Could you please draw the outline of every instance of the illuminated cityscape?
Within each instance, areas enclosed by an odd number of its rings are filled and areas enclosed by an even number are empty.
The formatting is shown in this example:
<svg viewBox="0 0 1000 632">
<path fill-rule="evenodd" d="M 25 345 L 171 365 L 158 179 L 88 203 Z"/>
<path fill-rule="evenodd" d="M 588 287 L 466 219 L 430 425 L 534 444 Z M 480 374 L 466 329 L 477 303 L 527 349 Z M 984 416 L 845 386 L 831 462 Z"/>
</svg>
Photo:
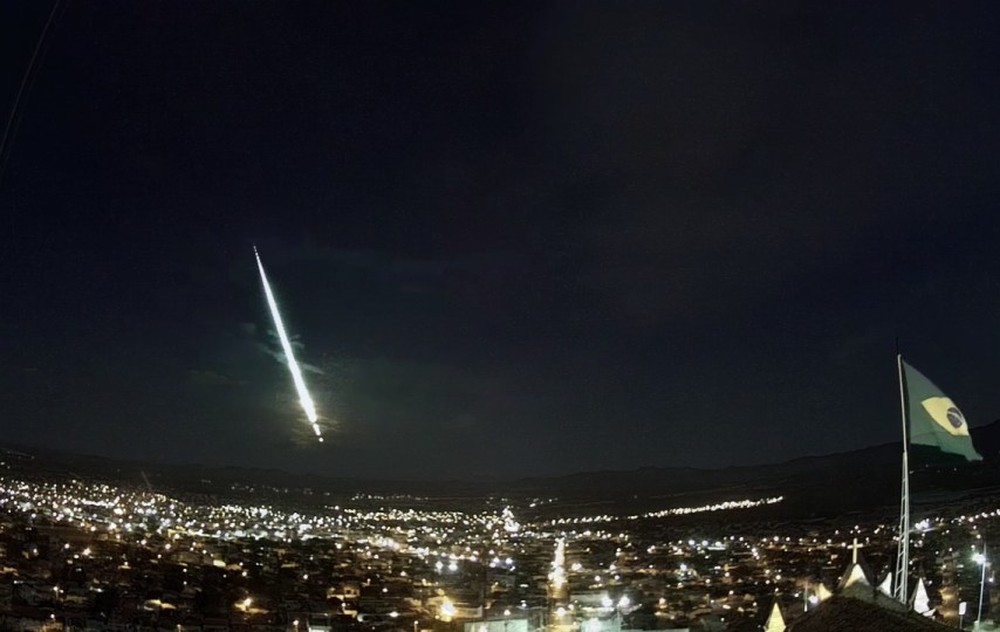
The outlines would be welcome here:
<svg viewBox="0 0 1000 632">
<path fill-rule="evenodd" d="M 1000 3 L 640 0 L 584 2 L 169 0 L 0 0 L 0 632 L 887 632 L 1000 631 L 1000 255 Z"/>
<path fill-rule="evenodd" d="M 776 603 L 791 621 L 832 593 L 854 557 L 863 554 L 873 586 L 889 569 L 895 540 L 891 521 L 778 521 L 757 515 L 761 508 L 781 506 L 782 497 L 742 499 L 628 515 L 601 514 L 552 517 L 557 498 L 489 497 L 457 501 L 404 494 L 353 494 L 334 504 L 330 493 L 307 489 L 258 489 L 240 485 L 188 498 L 115 484 L 18 472 L 17 459 L 9 459 L 0 486 L 3 618 L 17 628 L 125 629 L 129 626 L 185 630 L 245 626 L 265 630 L 417 630 L 487 632 L 540 630 L 593 632 L 682 629 L 756 629 Z M 973 602 L 980 566 L 973 560 L 987 534 L 1000 533 L 1000 508 L 971 510 L 967 513 L 944 512 L 915 524 L 913 560 L 940 619 L 956 626 L 960 601 Z M 993 583 L 992 565 L 982 572 L 987 583 Z"/>
</svg>

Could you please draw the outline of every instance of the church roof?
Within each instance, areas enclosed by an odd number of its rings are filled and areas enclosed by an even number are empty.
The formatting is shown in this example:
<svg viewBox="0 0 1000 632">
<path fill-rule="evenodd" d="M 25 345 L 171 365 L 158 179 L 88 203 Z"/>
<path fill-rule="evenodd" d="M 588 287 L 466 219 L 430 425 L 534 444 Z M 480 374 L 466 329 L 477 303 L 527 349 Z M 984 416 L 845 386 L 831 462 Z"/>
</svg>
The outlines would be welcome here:
<svg viewBox="0 0 1000 632">
<path fill-rule="evenodd" d="M 853 563 L 843 577 L 837 589 L 842 591 L 842 590 L 857 583 L 861 583 L 867 586 L 870 585 L 866 574 L 860 563 Z"/>
<path fill-rule="evenodd" d="M 887 608 L 882 605 L 844 595 L 836 595 L 818 605 L 815 609 L 788 625 L 787 632 L 943 632 L 952 628 L 915 613 Z"/>
</svg>

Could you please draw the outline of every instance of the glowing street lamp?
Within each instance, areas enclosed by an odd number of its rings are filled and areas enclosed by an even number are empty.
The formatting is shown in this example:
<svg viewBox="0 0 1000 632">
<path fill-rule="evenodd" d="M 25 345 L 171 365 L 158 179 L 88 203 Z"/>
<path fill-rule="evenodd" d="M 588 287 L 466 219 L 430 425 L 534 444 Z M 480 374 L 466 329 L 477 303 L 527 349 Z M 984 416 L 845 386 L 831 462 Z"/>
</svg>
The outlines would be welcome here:
<svg viewBox="0 0 1000 632">
<path fill-rule="evenodd" d="M 446 622 L 450 622 L 457 612 L 456 606 L 447 598 L 442 601 L 439 610 L 439 615 L 442 620 Z"/>
<path fill-rule="evenodd" d="M 985 574 L 988 561 L 985 554 L 986 549 L 985 542 L 983 545 L 983 552 L 974 554 L 973 560 L 982 567 L 981 576 L 981 581 L 979 603 L 976 624 L 976 629 L 980 629 L 984 594 Z"/>
</svg>

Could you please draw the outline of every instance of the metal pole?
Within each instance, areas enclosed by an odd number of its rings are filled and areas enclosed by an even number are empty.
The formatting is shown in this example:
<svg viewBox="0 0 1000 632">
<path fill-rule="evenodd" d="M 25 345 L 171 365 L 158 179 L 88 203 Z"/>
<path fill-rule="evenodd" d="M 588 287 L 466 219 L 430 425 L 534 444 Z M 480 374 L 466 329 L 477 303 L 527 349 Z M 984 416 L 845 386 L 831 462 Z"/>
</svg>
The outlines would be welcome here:
<svg viewBox="0 0 1000 632">
<path fill-rule="evenodd" d="M 902 473 L 898 551 L 897 556 L 896 579 L 895 593 L 898 600 L 908 606 L 908 580 L 910 514 L 909 491 L 908 443 L 907 428 L 906 397 L 902 355 L 897 353 L 897 363 L 900 394 L 903 446 L 902 455 Z"/>
<path fill-rule="evenodd" d="M 982 558 L 981 585 L 980 590 L 979 602 L 976 625 L 976 629 L 980 629 L 984 594 L 985 574 L 987 564 L 986 553 L 986 546 L 984 541 L 983 547 Z"/>
</svg>

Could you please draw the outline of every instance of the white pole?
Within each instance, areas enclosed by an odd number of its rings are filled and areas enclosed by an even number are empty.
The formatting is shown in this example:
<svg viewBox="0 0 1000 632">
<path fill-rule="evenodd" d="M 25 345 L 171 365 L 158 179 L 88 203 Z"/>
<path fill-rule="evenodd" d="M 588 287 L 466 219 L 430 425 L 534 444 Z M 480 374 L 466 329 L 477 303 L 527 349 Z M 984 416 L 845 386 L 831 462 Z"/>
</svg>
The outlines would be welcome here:
<svg viewBox="0 0 1000 632">
<path fill-rule="evenodd" d="M 895 592 L 898 599 L 903 605 L 908 605 L 908 587 L 909 537 L 910 526 L 908 448 L 906 400 L 903 366 L 901 355 L 897 353 L 897 364 L 900 394 L 903 446 L 902 451 L 902 471 L 899 537 L 897 559 Z"/>
<path fill-rule="evenodd" d="M 984 541 L 981 563 L 982 567 L 981 578 L 981 583 L 978 609 L 976 625 L 976 629 L 980 629 L 984 594 L 985 574 L 987 564 L 986 553 L 986 546 Z"/>
</svg>

